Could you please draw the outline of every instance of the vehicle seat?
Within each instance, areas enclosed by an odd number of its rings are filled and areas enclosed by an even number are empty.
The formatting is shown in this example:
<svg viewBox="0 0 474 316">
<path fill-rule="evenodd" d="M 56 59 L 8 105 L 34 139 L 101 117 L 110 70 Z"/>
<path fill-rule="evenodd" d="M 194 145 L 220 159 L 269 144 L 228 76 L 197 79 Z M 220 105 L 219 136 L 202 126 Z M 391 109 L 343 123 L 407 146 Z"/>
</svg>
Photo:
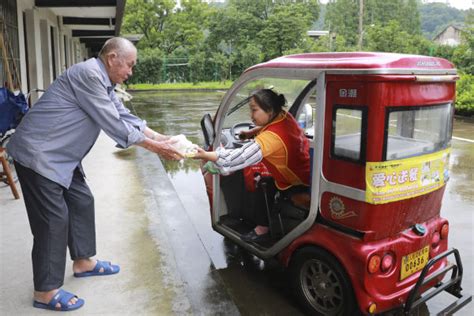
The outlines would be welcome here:
<svg viewBox="0 0 474 316">
<path fill-rule="evenodd" d="M 277 192 L 273 198 L 273 194 L 270 194 L 271 188 L 274 187 L 274 181 L 273 177 L 269 176 L 262 176 L 256 172 L 255 177 L 256 187 L 262 189 L 264 195 L 265 201 L 265 206 L 266 214 L 268 219 L 269 227 L 270 234 L 272 238 L 276 238 L 277 235 L 284 235 L 284 228 L 280 212 L 280 208 L 277 206 L 278 204 L 279 193 Z M 274 226 L 273 219 L 276 216 L 279 226 L 279 230 L 277 231 Z M 270 201 L 270 196 L 272 198 Z"/>
<path fill-rule="evenodd" d="M 306 209 L 310 209 L 311 200 L 311 196 L 310 194 L 305 192 L 300 192 L 302 193 L 296 193 L 291 195 L 290 198 L 291 202 L 296 206 Z"/>
<path fill-rule="evenodd" d="M 286 193 L 279 191 L 273 196 L 270 189 L 274 184 L 274 179 L 271 177 L 263 177 L 257 174 L 255 178 L 256 183 L 256 187 L 261 188 L 265 198 L 266 210 L 269 226 L 270 233 L 273 238 L 280 236 L 284 236 L 289 227 L 293 226 L 307 218 L 309 212 L 311 201 L 311 195 L 307 192 L 298 192 Z M 283 218 L 285 219 L 285 226 Z"/>
</svg>

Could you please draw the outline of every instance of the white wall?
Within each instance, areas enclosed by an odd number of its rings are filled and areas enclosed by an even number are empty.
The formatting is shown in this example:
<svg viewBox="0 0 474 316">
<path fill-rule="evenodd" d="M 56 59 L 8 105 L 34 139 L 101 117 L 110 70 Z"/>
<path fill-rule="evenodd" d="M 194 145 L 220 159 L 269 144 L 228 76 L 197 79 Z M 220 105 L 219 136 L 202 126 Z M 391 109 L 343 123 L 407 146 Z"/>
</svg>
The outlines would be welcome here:
<svg viewBox="0 0 474 316">
<path fill-rule="evenodd" d="M 21 70 L 21 74 L 20 76 L 22 85 L 21 90 L 25 92 L 28 89 L 27 84 L 27 74 L 28 68 L 26 64 L 26 58 L 25 39 L 24 34 L 25 34 L 24 30 L 23 13 L 26 9 L 32 8 L 34 4 L 34 0 L 24 0 L 20 1 L 17 1 L 17 14 L 19 38 L 19 47 Z"/>
<path fill-rule="evenodd" d="M 59 76 L 65 69 L 73 64 L 81 61 L 88 55 L 84 45 L 80 44 L 78 39 L 72 37 L 72 32 L 69 28 L 62 25 L 62 19 L 56 15 L 51 10 L 44 8 L 38 8 L 34 6 L 34 0 L 17 0 L 17 8 L 19 44 L 21 71 L 21 88 L 24 93 L 36 88 L 43 89 L 48 87 L 55 77 Z M 55 62 L 55 73 L 53 74 L 51 39 L 51 27 L 53 27 L 54 48 Z M 33 101 L 37 100 L 38 94 L 32 94 Z M 25 32 L 23 14 L 25 11 L 25 16 L 26 32 Z M 27 84 L 27 73 L 29 74 L 30 84 Z M 25 46 L 25 33 L 26 38 L 28 52 Z M 64 36 L 66 36 L 66 48 L 64 45 Z"/>
</svg>

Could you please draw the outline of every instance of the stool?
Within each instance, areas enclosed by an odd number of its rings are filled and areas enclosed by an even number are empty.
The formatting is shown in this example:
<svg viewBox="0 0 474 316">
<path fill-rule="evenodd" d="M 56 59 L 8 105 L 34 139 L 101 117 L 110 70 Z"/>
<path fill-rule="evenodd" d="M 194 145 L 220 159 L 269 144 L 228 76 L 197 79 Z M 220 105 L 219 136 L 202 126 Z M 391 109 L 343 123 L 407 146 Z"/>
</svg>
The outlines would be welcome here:
<svg viewBox="0 0 474 316">
<path fill-rule="evenodd" d="M 5 156 L 5 148 L 1 147 L 0 148 L 0 160 L 3 167 L 3 172 L 0 172 L 0 176 L 2 179 L 5 175 L 8 183 L 15 198 L 16 199 L 20 199 L 20 196 L 17 190 L 13 177 L 9 164 Z"/>
</svg>

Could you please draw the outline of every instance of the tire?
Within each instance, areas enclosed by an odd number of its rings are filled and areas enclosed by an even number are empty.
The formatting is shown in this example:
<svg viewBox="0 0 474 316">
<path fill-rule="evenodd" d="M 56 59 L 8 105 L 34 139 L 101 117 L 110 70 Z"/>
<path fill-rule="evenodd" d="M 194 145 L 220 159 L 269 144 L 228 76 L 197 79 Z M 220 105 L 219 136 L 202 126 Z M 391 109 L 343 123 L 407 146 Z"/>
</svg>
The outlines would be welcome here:
<svg viewBox="0 0 474 316">
<path fill-rule="evenodd" d="M 299 302 L 306 310 L 310 315 L 354 315 L 359 313 L 356 309 L 357 306 L 350 281 L 345 271 L 340 264 L 337 259 L 328 252 L 320 248 L 313 247 L 309 248 L 304 248 L 296 252 L 291 262 L 290 267 L 289 275 L 294 295 Z"/>
</svg>

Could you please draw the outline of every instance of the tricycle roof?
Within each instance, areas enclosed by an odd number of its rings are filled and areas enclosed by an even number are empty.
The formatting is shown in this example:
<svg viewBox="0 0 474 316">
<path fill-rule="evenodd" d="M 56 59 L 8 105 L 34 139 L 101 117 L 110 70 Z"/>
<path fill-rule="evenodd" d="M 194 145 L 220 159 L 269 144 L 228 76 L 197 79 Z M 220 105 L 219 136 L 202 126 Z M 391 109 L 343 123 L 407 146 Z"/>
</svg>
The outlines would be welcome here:
<svg viewBox="0 0 474 316">
<path fill-rule="evenodd" d="M 393 70 L 389 73 L 395 73 L 399 68 L 404 74 L 408 70 L 413 73 L 430 71 L 431 72 L 448 73 L 452 74 L 455 69 L 452 63 L 446 60 L 441 58 L 418 55 L 413 55 L 390 53 L 358 52 L 337 52 L 335 53 L 311 53 L 291 55 L 276 58 L 267 62 L 256 65 L 248 69 L 247 72 L 253 70 L 264 68 L 320 69 L 335 70 L 371 70 L 376 72 L 381 69 L 388 70 Z"/>
</svg>

